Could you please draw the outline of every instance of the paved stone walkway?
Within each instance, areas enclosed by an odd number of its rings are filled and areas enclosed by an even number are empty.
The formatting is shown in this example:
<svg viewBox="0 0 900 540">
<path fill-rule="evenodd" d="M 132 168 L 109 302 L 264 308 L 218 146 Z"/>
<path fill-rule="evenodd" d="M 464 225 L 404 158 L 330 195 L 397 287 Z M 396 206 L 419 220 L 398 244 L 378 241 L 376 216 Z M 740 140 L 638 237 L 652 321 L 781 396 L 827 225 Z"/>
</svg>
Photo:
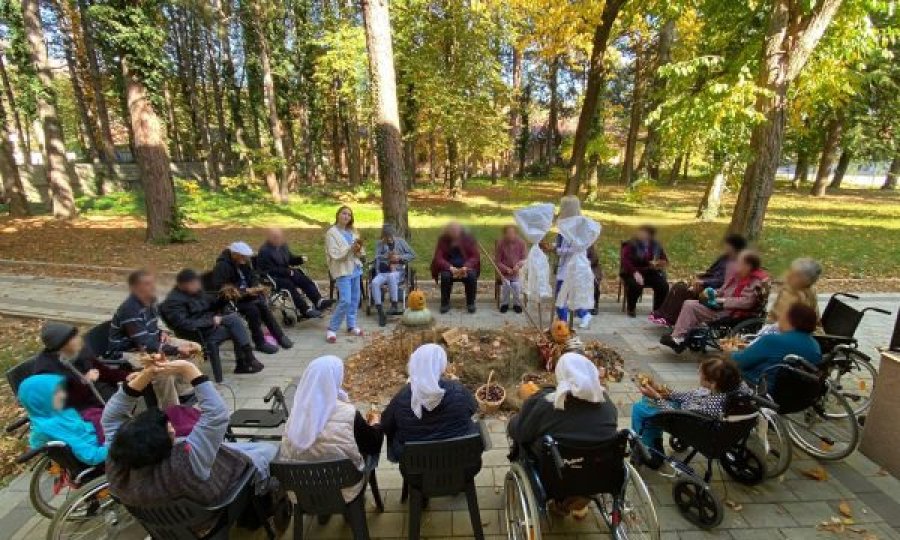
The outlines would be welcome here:
<svg viewBox="0 0 900 540">
<path fill-rule="evenodd" d="M 680 517 L 672 502 L 670 480 L 650 471 L 643 474 L 653 493 L 665 539 L 690 539 L 708 537 L 760 540 L 822 538 L 882 538 L 900 538 L 900 482 L 858 453 L 841 462 L 820 464 L 830 473 L 826 482 L 806 478 L 801 471 L 819 465 L 797 450 L 791 469 L 781 478 L 750 488 L 717 477 L 713 487 L 718 495 L 741 506 L 739 512 L 727 507 L 724 523 L 714 533 L 701 532 Z M 0 274 L 0 313 L 94 323 L 107 319 L 126 293 L 124 287 L 101 282 Z M 662 331 L 642 318 L 648 310 L 648 298 L 639 307 L 640 319 L 627 319 L 612 298 L 606 297 L 590 330 L 580 332 L 581 338 L 602 340 L 617 348 L 625 356 L 628 371 L 645 370 L 678 389 L 695 385 L 697 357 L 688 353 L 677 356 L 657 344 Z M 264 358 L 267 367 L 261 376 L 230 376 L 229 384 L 235 391 L 237 407 L 262 405 L 261 398 L 270 386 L 290 384 L 313 358 L 326 352 L 346 356 L 366 344 L 364 339 L 341 337 L 335 346 L 324 343 L 325 320 L 303 322 L 288 331 L 296 345 L 293 349 Z M 504 418 L 487 419 L 494 447 L 484 455 L 484 467 L 476 480 L 484 530 L 491 539 L 505 537 L 502 484 L 508 467 Z M 27 499 L 28 475 L 22 475 L 0 492 L 0 536 L 16 539 L 42 538 L 48 521 L 35 515 Z M 377 474 L 387 509 L 383 514 L 375 513 L 369 500 L 369 525 L 373 538 L 405 538 L 407 518 L 404 505 L 399 502 L 401 479 L 397 468 L 383 459 Z M 428 538 L 472 537 L 464 498 L 434 499 L 424 517 L 422 532 Z M 505 322 L 528 325 L 525 315 L 499 315 L 491 304 L 483 302 L 474 316 L 457 309 L 439 318 L 440 325 L 467 327 L 495 327 Z M 887 343 L 894 319 L 870 313 L 858 332 L 864 352 L 876 358 L 875 347 Z M 606 527 L 594 516 L 582 522 L 556 522 L 550 538 L 588 539 L 608 537 Z M 815 530 L 817 524 L 839 514 L 837 506 L 846 501 L 853 510 L 856 531 L 837 534 Z M 613 401 L 619 406 L 620 427 L 630 426 L 630 405 L 638 396 L 634 385 L 627 380 L 610 386 Z M 325 526 L 307 522 L 308 539 L 351 538 L 342 518 L 334 518 Z M 896 312 L 900 303 L 900 294 L 864 294 L 858 305 L 873 305 Z M 362 327 L 369 332 L 378 331 L 374 318 L 361 315 Z M 819 298 L 822 306 L 827 302 L 827 294 Z M 237 534 L 237 538 L 251 538 L 250 534 Z"/>
</svg>

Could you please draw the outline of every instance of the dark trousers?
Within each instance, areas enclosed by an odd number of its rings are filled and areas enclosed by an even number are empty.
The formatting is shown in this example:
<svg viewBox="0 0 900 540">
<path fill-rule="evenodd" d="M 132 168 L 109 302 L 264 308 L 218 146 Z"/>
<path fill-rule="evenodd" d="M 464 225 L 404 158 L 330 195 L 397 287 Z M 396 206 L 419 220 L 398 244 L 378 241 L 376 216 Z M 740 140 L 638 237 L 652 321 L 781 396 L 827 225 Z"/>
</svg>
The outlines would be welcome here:
<svg viewBox="0 0 900 540">
<path fill-rule="evenodd" d="M 302 313 L 306 313 L 310 307 L 306 300 L 312 303 L 313 307 L 318 307 L 322 299 L 322 296 L 313 280 L 300 271 L 294 270 L 293 276 L 284 277 L 274 277 L 275 281 L 279 288 L 288 290 L 297 309 Z"/>
<path fill-rule="evenodd" d="M 680 313 L 682 307 L 687 300 L 695 300 L 699 298 L 698 294 L 687 284 L 683 282 L 678 282 L 671 287 L 664 301 L 659 308 L 654 309 L 654 315 L 658 318 L 665 319 L 670 325 L 674 325 Z"/>
<path fill-rule="evenodd" d="M 282 329 L 275 319 L 264 298 L 260 297 L 256 297 L 239 301 L 236 304 L 238 311 L 244 318 L 247 322 L 252 340 L 257 346 L 265 342 L 265 337 L 262 327 L 264 324 L 274 338 L 281 339 L 284 335 Z"/>
<path fill-rule="evenodd" d="M 653 309 L 656 310 L 661 306 L 669 290 L 669 286 L 663 273 L 653 270 L 640 271 L 644 281 L 643 286 L 638 284 L 634 278 L 633 274 L 621 274 L 624 283 L 627 309 L 630 313 L 635 310 L 637 302 L 644 288 L 649 288 L 653 290 Z"/>
<path fill-rule="evenodd" d="M 477 274 L 471 270 L 464 278 L 454 278 L 450 271 L 444 271 L 439 274 L 441 293 L 441 306 L 449 305 L 453 283 L 459 282 L 463 283 L 465 292 L 466 302 L 467 305 L 474 305 L 476 297 L 477 279 Z"/>
</svg>

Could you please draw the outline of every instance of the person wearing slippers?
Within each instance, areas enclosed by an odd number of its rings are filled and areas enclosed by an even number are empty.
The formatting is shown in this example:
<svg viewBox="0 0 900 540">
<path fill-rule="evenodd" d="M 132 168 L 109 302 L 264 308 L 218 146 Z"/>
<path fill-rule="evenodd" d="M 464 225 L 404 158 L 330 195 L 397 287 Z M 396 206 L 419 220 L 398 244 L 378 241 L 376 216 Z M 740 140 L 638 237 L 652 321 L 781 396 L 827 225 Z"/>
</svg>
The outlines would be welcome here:
<svg viewBox="0 0 900 540">
<path fill-rule="evenodd" d="M 338 292 L 339 298 L 329 323 L 326 335 L 326 342 L 335 343 L 337 339 L 337 332 L 345 319 L 348 332 L 356 336 L 362 336 L 363 332 L 357 325 L 357 313 L 360 301 L 361 288 L 360 283 L 362 272 L 362 258 L 365 254 L 363 244 L 355 229 L 352 208 L 342 205 L 337 211 L 334 225 L 327 230 L 325 241 L 326 262 Z"/>
</svg>

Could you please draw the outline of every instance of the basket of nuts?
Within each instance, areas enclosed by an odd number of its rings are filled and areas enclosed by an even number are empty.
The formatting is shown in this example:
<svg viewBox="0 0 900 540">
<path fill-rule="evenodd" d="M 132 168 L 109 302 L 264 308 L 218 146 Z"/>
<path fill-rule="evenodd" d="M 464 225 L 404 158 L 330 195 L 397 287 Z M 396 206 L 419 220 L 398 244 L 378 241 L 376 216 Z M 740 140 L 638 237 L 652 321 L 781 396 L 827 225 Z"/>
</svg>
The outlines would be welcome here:
<svg viewBox="0 0 900 540">
<path fill-rule="evenodd" d="M 475 393 L 476 400 L 482 413 L 487 414 L 496 412 L 501 406 L 506 398 L 506 391 L 502 386 L 496 383 L 492 382 L 494 373 L 493 369 L 489 374 L 486 384 L 479 386 Z"/>
</svg>

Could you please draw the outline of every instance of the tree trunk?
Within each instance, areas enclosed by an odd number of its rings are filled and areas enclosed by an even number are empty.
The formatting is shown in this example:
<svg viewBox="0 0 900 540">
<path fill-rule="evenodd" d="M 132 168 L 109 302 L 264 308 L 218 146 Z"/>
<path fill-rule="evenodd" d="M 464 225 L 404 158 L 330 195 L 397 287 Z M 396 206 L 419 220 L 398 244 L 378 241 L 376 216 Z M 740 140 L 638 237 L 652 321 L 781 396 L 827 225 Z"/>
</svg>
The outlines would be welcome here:
<svg viewBox="0 0 900 540">
<path fill-rule="evenodd" d="M 750 143 L 752 158 L 745 169 L 741 188 L 730 225 L 730 231 L 742 234 L 750 240 L 756 240 L 760 235 L 768 204 L 774 189 L 774 182 L 783 143 L 787 92 L 790 84 L 801 71 L 843 0 L 818 0 L 812 8 L 804 13 L 794 13 L 797 8 L 791 0 L 777 0 L 770 12 L 758 82 L 759 86 L 768 89 L 768 94 L 757 97 L 755 110 L 764 120 L 753 128 Z"/>
<path fill-rule="evenodd" d="M 259 59 L 262 72 L 262 80 L 263 100 L 268 112 L 268 121 L 272 139 L 272 145 L 275 157 L 279 160 L 277 179 L 278 186 L 271 186 L 271 180 L 267 181 L 273 200 L 277 203 L 285 203 L 281 196 L 281 186 L 287 183 L 287 159 L 285 147 L 283 126 L 278 111 L 270 55 L 268 37 L 265 33 L 266 26 L 261 18 L 261 13 L 259 3 L 255 2 L 251 4 L 254 13 L 257 43 L 259 47 Z"/>
<path fill-rule="evenodd" d="M 348 181 L 353 186 L 358 186 L 361 182 L 361 163 L 359 133 L 358 129 L 355 103 L 345 101 L 340 109 L 343 113 L 342 118 L 342 122 L 347 153 Z"/>
<path fill-rule="evenodd" d="M 625 186 L 629 190 L 637 180 L 637 176 L 634 170 L 634 160 L 639 132 L 642 121 L 643 103 L 643 72 L 644 57 L 642 37 L 638 34 L 635 38 L 634 53 L 635 57 L 634 66 L 634 75 L 629 126 L 626 140 L 625 153 L 622 166 L 620 180 Z"/>
<path fill-rule="evenodd" d="M 109 163 L 108 170 L 113 173 L 112 163 L 118 160 L 112 135 L 108 106 L 104 92 L 94 39 L 94 31 L 89 17 L 87 0 L 78 0 L 81 26 L 83 37 L 84 51 L 86 56 L 88 70 L 92 87 L 97 119 L 99 123 L 100 152 L 101 158 L 105 163 Z"/>
<path fill-rule="evenodd" d="M 886 190 L 894 190 L 898 189 L 898 179 L 900 179 L 900 154 L 896 154 L 891 163 L 884 182 L 881 189 Z"/>
<path fill-rule="evenodd" d="M 30 215 L 25 191 L 15 159 L 13 146 L 11 142 L 11 134 L 6 109 L 2 99 L 0 99 L 0 135 L 2 139 L 0 143 L 0 176 L 2 176 L 2 188 L 8 203 L 8 212 L 11 217 L 24 217 Z"/>
<path fill-rule="evenodd" d="M 565 190 L 565 195 L 577 195 L 580 190 L 580 186 L 584 172 L 586 150 L 593 121 L 596 114 L 605 77 L 604 65 L 604 58 L 613 25 L 621 9 L 627 0 L 607 0 L 604 4 L 600 23 L 595 30 L 592 43 L 590 66 L 584 98 L 574 138 L 569 174 Z"/>
<path fill-rule="evenodd" d="M 830 170 L 838 157 L 838 145 L 840 141 L 843 128 L 843 118 L 839 117 L 831 120 L 828 125 L 826 136 L 817 172 L 816 178 L 811 191 L 812 196 L 822 196 L 826 193 L 829 182 Z"/>
<path fill-rule="evenodd" d="M 593 152 L 588 159 L 587 168 L 587 173 L 585 187 L 584 200 L 591 203 L 597 199 L 599 184 L 599 155 Z"/>
<path fill-rule="evenodd" d="M 447 139 L 447 157 L 448 169 L 447 171 L 448 187 L 451 198 L 458 198 L 460 194 L 458 159 L 458 142 L 452 137 Z"/>
<path fill-rule="evenodd" d="M 804 183 L 807 181 L 809 168 L 809 151 L 802 147 L 797 154 L 797 162 L 795 168 L 795 172 L 792 181 L 792 188 L 796 190 Z"/>
<path fill-rule="evenodd" d="M 682 163 L 684 158 L 684 154 L 679 154 L 676 158 L 674 162 L 670 171 L 669 176 L 668 183 L 673 186 L 677 184 L 679 175 L 681 170 Z"/>
<path fill-rule="evenodd" d="M 125 82 L 130 121 L 135 138 L 135 156 L 140 172 L 141 182 L 145 197 L 147 224 L 146 241 L 157 243 L 165 243 L 170 241 L 173 230 L 178 224 L 177 219 L 174 186 L 171 175 L 170 162 L 163 134 L 162 125 L 152 105 L 146 88 L 136 73 L 130 71 L 127 60 L 123 58 L 121 63 Z"/>
<path fill-rule="evenodd" d="M 840 157 L 836 166 L 832 180 L 829 186 L 830 189 L 839 189 L 853 157 L 852 151 L 846 148 L 841 153 Z"/>
<path fill-rule="evenodd" d="M 433 130 L 429 135 L 429 150 L 428 154 L 429 164 L 429 180 L 431 185 L 434 186 L 436 182 L 437 175 L 436 170 L 437 167 L 436 162 L 436 142 Z"/>
<path fill-rule="evenodd" d="M 519 112 L 522 74 L 522 58 L 521 51 L 514 45 L 512 51 L 511 68 L 512 74 L 509 119 L 509 146 L 505 168 L 505 175 L 511 178 L 514 174 L 514 168 L 517 156 L 517 148 L 519 140 L 520 124 Z"/>
<path fill-rule="evenodd" d="M 219 190 L 220 178 L 220 161 L 218 149 L 213 143 L 209 127 L 211 123 L 210 118 L 210 107 L 208 93 L 205 88 L 204 79 L 205 69 L 205 56 L 200 47 L 197 29 L 192 34 L 192 41 L 194 58 L 192 64 L 194 68 L 194 78 L 200 80 L 200 127 L 201 146 L 206 152 L 205 167 L 210 188 L 214 191 Z"/>
<path fill-rule="evenodd" d="M 70 179 L 63 132 L 57 110 L 53 80 L 44 43 L 44 36 L 39 11 L 38 0 L 22 0 L 23 20 L 28 43 L 29 56 L 36 69 L 41 88 L 37 99 L 38 113 L 42 123 L 45 142 L 45 161 L 53 215 L 57 218 L 66 219 L 73 218 L 77 214 Z"/>
<path fill-rule="evenodd" d="M 698 208 L 696 217 L 702 221 L 711 221 L 719 217 L 720 213 L 723 192 L 726 184 L 725 173 L 727 165 L 723 163 L 717 170 L 715 174 L 709 181 L 706 190 Z"/>
<path fill-rule="evenodd" d="M 229 27 L 231 16 L 231 0 L 216 0 L 215 5 L 218 17 L 216 30 L 222 53 L 222 74 L 230 108 L 230 118 L 235 140 L 241 148 L 249 148 L 245 133 L 245 129 L 241 108 L 241 90 L 240 83 L 236 78 L 236 73 L 231 46 Z"/>
<path fill-rule="evenodd" d="M 654 180 L 659 180 L 660 170 L 660 139 L 657 124 L 648 126 L 644 152 L 641 161 L 646 165 L 648 176 Z M 671 50 L 675 36 L 675 19 L 668 19 L 661 28 L 658 39 L 655 73 L 659 74 L 659 69 L 671 62 Z M 665 99 L 666 79 L 658 75 L 654 77 L 650 94 L 651 108 L 655 109 Z"/>
<path fill-rule="evenodd" d="M 182 149 L 178 127 L 175 114 L 174 104 L 169 89 L 169 85 L 163 82 L 163 94 L 166 111 L 168 138 L 170 139 L 172 148 L 172 155 L 176 161 L 181 161 L 183 157 Z"/>
<path fill-rule="evenodd" d="M 100 159 L 99 146 L 99 127 L 95 122 L 89 100 L 85 94 L 80 68 L 75 57 L 72 41 L 68 36 L 68 32 L 63 32 L 63 46 L 67 67 L 69 71 L 74 100 L 87 140 L 86 155 L 90 161 L 94 162 Z M 99 184 L 102 185 L 102 178 Z"/>
<path fill-rule="evenodd" d="M 416 153 L 417 139 L 416 135 L 417 131 L 418 104 L 416 98 L 414 83 L 410 82 L 405 85 L 405 90 L 403 114 L 401 118 L 402 122 L 401 126 L 405 135 L 403 152 L 404 164 L 408 181 L 407 188 L 413 190 L 417 172 L 417 160 Z"/>
<path fill-rule="evenodd" d="M 406 184 L 403 174 L 402 142 L 396 88 L 396 80 L 393 57 L 390 17 L 387 0 L 361 0 L 364 20 L 372 88 L 378 169 L 381 188 L 383 217 L 384 222 L 393 224 L 400 235 L 409 238 L 408 207 Z"/>
<path fill-rule="evenodd" d="M 5 64 L 4 55 L 5 51 L 0 48 L 0 78 L 2 81 L 6 98 L 9 105 L 9 109 L 17 132 L 17 142 L 18 148 L 22 155 L 23 163 L 27 169 L 31 164 L 31 155 L 29 141 L 26 130 L 23 127 L 19 113 L 17 109 L 16 102 Z"/>
<path fill-rule="evenodd" d="M 547 141 L 547 163 L 551 166 L 555 165 L 558 161 L 558 146 L 560 139 L 558 124 L 559 111 L 560 105 L 558 86 L 558 76 L 561 59 L 558 54 L 550 61 L 549 80 L 548 82 L 550 94 L 548 118 Z"/>
</svg>

